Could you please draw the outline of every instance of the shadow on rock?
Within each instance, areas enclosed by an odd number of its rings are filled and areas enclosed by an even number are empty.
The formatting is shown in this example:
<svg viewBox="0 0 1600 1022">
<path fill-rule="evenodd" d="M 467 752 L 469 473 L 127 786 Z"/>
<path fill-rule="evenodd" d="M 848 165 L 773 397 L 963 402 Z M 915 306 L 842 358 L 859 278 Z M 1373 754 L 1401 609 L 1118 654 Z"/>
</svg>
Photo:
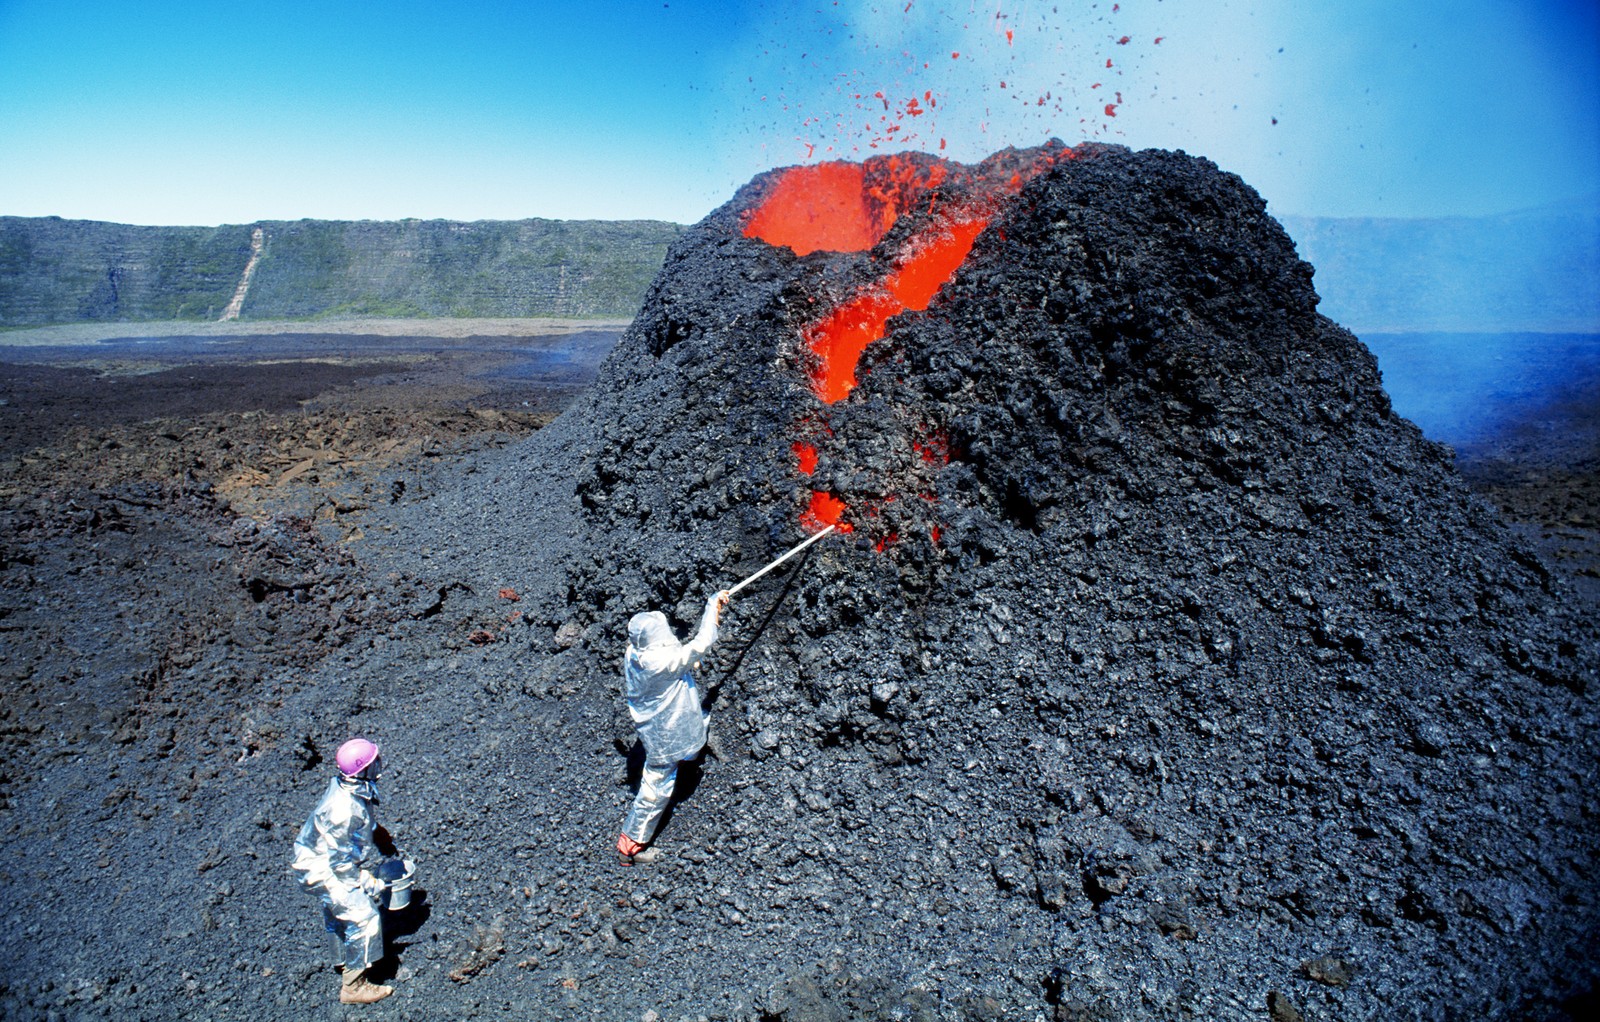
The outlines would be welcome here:
<svg viewBox="0 0 1600 1022">
<path fill-rule="evenodd" d="M 395 912 L 384 911 L 383 919 L 384 958 L 369 968 L 369 977 L 374 982 L 381 984 L 387 983 L 396 977 L 402 965 L 401 959 L 403 952 L 410 948 L 412 942 L 402 939 L 415 935 L 431 917 L 432 909 L 425 890 L 419 888 L 413 891 L 410 904 L 405 908 Z"/>
</svg>

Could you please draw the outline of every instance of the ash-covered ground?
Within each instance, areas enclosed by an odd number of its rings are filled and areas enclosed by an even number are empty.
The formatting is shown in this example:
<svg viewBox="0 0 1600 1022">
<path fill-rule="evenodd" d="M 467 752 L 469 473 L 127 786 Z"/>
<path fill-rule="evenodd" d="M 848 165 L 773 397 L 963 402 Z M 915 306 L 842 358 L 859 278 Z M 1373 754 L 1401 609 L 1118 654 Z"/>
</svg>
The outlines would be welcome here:
<svg viewBox="0 0 1600 1022">
<path fill-rule="evenodd" d="M 349 477 L 361 494 L 296 505 L 310 474 L 341 475 L 287 445 L 273 483 L 218 492 L 215 440 L 137 481 L 128 465 L 74 488 L 62 473 L 114 459 L 89 439 L 16 462 L 38 476 L 8 493 L 2 587 L 8 651 L 0 883 L 10 905 L 0 1002 L 11 1017 L 348 1017 L 1305 1019 L 1574 1018 L 1593 1003 L 1597 833 L 1594 609 L 1463 482 L 1446 450 L 1392 413 L 1367 349 L 1317 312 L 1311 272 L 1247 185 L 1183 154 L 1053 146 L 964 169 L 911 158 L 867 164 L 863 209 L 887 231 L 850 251 L 796 252 L 746 232 L 786 184 L 783 171 L 759 178 L 676 243 L 639 316 L 576 404 L 531 437 L 465 443 L 422 482 L 394 447 Z M 619 867 L 612 847 L 629 795 L 617 669 L 631 612 L 659 606 L 686 626 L 707 593 L 735 582 L 834 513 L 854 530 L 738 598 L 709 668 L 720 756 L 688 770 L 655 867 Z M 339 1009 L 314 906 L 287 870 L 290 844 L 347 733 L 369 733 L 386 748 L 385 815 L 429 894 L 393 931 L 397 995 L 373 1007 Z M 981 207 L 986 228 L 927 308 L 890 317 L 838 402 L 817 396 L 826 367 L 807 343 L 831 310 L 881 290 Z"/>
</svg>

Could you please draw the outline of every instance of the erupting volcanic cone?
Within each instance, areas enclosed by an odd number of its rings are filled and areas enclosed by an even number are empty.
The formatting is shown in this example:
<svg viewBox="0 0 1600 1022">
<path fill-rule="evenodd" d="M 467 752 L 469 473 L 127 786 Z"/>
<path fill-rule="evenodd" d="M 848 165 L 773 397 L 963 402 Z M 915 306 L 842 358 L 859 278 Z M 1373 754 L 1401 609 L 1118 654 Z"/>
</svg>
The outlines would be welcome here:
<svg viewBox="0 0 1600 1022">
<path fill-rule="evenodd" d="M 902 1001 L 918 989 L 977 991 L 1001 1004 L 1110 1018 L 1235 1015 L 1273 989 L 1339 1017 L 1493 1013 L 1560 982 L 1597 920 L 1592 790 L 1596 630 L 1566 611 L 1551 575 L 1457 479 L 1449 453 L 1392 413 L 1370 352 L 1318 312 L 1311 272 L 1252 189 L 1203 160 L 1172 153 L 1052 144 L 967 167 L 910 154 L 766 173 L 681 238 L 592 392 L 519 455 L 577 471 L 540 475 L 539 498 L 576 514 L 561 588 L 519 593 L 531 624 L 583 640 L 555 646 L 525 686 L 537 698 L 616 700 L 609 682 L 574 695 L 570 678 L 612 676 L 628 614 L 655 605 L 691 621 L 704 598 L 828 522 L 853 527 L 740 599 L 721 654 L 720 735 L 739 754 L 715 772 L 699 818 L 740 864 L 782 862 L 782 880 L 746 864 L 718 873 L 749 927 L 699 934 L 751 970 L 854 953 Z M 800 1015 L 825 982 L 784 986 Z"/>
</svg>

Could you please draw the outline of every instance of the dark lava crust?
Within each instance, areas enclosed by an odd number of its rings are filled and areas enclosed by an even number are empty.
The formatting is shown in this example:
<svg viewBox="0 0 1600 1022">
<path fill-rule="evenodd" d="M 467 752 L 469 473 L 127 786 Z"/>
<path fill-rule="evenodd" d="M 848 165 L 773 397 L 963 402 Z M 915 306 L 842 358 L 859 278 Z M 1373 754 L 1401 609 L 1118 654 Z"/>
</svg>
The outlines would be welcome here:
<svg viewBox="0 0 1600 1022">
<path fill-rule="evenodd" d="M 833 406 L 812 395 L 803 330 L 874 276 L 929 215 L 920 203 L 870 253 L 797 255 L 741 233 L 778 174 L 762 176 L 676 242 L 639 315 L 584 398 L 526 442 L 469 457 L 451 483 L 369 514 L 367 563 L 403 567 L 430 604 L 252 705 L 254 746 L 191 786 L 169 857 L 196 875 L 161 939 L 119 940 L 99 958 L 143 976 L 180 961 L 188 976 L 105 982 L 74 1003 L 78 1014 L 156 1013 L 169 996 L 212 1018 L 320 1018 L 333 998 L 310 900 L 294 893 L 285 861 L 335 743 L 355 728 L 385 743 L 390 827 L 419 861 L 433 914 L 399 945 L 399 993 L 364 1017 L 1080 1019 L 1559 1019 L 1575 1015 L 1596 978 L 1596 629 L 1561 584 L 1459 479 L 1448 452 L 1392 413 L 1370 353 L 1317 311 L 1311 272 L 1253 190 L 1203 159 L 1088 146 L 1021 187 L 927 311 L 899 315 L 861 363 L 857 390 Z M 741 595 L 709 669 L 721 756 L 690 770 L 656 868 L 619 868 L 610 849 L 629 795 L 619 772 L 632 734 L 618 701 L 617 666 L 630 613 L 658 605 L 686 624 L 701 601 L 795 542 L 813 489 L 844 499 L 853 534 L 820 543 L 801 565 Z M 51 942 L 62 984 L 96 973 L 91 943 Z M 19 1014 L 59 996 L 12 985 Z M 798 442 L 818 448 L 814 475 L 796 469 Z"/>
<path fill-rule="evenodd" d="M 1111 1017 L 1221 1016 L 1230 1003 L 1264 1008 L 1268 987 L 1327 1017 L 1482 1017 L 1571 982 L 1594 919 L 1593 731 L 1594 633 L 1527 549 L 1458 480 L 1446 451 L 1392 414 L 1372 356 L 1352 335 L 1317 314 L 1311 269 L 1239 179 L 1182 154 L 1091 149 L 1040 177 L 1000 214 L 928 312 L 904 314 L 866 355 L 858 391 L 830 408 L 810 397 L 797 339 L 820 296 L 860 282 L 871 255 L 805 257 L 739 237 L 739 214 L 762 196 L 762 180 L 693 231 L 672 258 L 567 441 L 590 449 L 576 487 L 587 535 L 628 538 L 591 547 L 545 627 L 584 625 L 594 642 L 580 672 L 606 689 L 622 618 L 641 605 L 672 602 L 687 621 L 697 600 L 798 537 L 793 523 L 813 485 L 860 509 L 854 541 L 820 553 L 779 607 L 768 592 L 744 606 L 722 704 L 757 757 L 777 749 L 736 811 L 756 821 L 744 855 L 783 864 L 811 839 L 838 846 L 838 859 L 807 870 L 892 905 L 858 941 L 878 977 L 917 989 L 953 950 L 971 965 L 965 983 L 1013 1009 L 1036 1003 Z M 1346 987 L 1307 980 L 1305 963 L 1331 955 L 1360 976 Z M 800 479 L 788 448 L 794 435 L 821 437 L 817 475 Z M 789 880 L 768 913 L 803 941 Z M 930 437 L 948 438 L 948 465 L 917 455 Z M 746 873 L 752 904 L 760 893 L 783 867 Z M 916 229 L 907 216 L 879 248 Z"/>
</svg>

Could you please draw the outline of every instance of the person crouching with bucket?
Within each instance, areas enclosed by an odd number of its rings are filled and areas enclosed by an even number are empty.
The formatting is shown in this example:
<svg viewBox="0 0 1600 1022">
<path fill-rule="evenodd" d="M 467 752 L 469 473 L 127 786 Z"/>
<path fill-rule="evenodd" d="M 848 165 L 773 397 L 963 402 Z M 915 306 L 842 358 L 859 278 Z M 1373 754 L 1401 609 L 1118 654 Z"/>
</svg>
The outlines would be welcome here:
<svg viewBox="0 0 1600 1022">
<path fill-rule="evenodd" d="M 324 924 L 337 941 L 343 974 L 339 998 L 341 1003 L 365 1005 L 392 995 L 392 987 L 371 982 L 367 970 L 384 955 L 381 909 L 398 910 L 408 905 L 414 867 L 398 853 L 386 831 L 377 822 L 374 809 L 379 801 L 377 785 L 383 766 L 378 745 L 359 736 L 344 743 L 336 753 L 337 771 L 295 840 L 293 866 L 306 890 L 320 898 Z"/>
</svg>

